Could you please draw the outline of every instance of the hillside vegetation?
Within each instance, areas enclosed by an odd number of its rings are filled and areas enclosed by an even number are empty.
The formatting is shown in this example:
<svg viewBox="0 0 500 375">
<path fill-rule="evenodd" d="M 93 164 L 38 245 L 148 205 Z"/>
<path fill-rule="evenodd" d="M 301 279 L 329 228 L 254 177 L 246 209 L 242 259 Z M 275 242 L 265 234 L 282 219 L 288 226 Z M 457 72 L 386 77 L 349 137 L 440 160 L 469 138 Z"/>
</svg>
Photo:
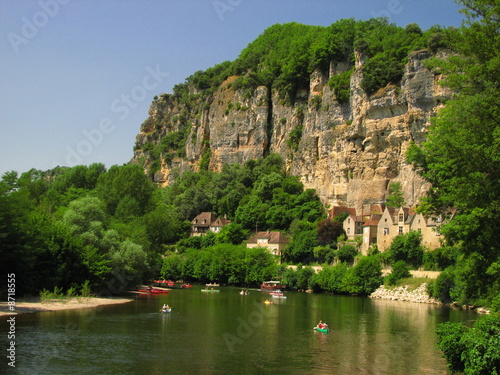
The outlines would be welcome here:
<svg viewBox="0 0 500 375">
<path fill-rule="evenodd" d="M 293 103 L 298 90 L 309 86 L 309 78 L 314 69 L 328 70 L 331 62 L 344 62 L 354 67 L 354 52 L 363 53 L 367 57 L 362 86 L 369 95 L 390 83 L 398 83 L 402 76 L 405 63 L 409 52 L 427 48 L 433 51 L 450 46 L 449 41 L 456 30 L 435 26 L 423 32 L 417 24 L 410 24 L 403 28 L 390 23 L 385 19 L 373 19 L 366 21 L 357 21 L 353 19 L 342 19 L 327 27 L 305 25 L 297 23 L 277 24 L 270 27 L 244 49 L 236 60 L 231 62 L 227 61 L 204 71 L 199 71 L 187 78 L 185 82 L 174 87 L 174 96 L 188 100 L 191 92 L 200 92 L 205 96 L 213 93 L 226 78 L 235 75 L 239 77 L 233 84 L 235 89 L 247 89 L 250 94 L 260 84 L 277 90 L 286 103 Z M 349 74 L 333 79 L 330 83 L 339 93 L 344 89 Z"/>
</svg>

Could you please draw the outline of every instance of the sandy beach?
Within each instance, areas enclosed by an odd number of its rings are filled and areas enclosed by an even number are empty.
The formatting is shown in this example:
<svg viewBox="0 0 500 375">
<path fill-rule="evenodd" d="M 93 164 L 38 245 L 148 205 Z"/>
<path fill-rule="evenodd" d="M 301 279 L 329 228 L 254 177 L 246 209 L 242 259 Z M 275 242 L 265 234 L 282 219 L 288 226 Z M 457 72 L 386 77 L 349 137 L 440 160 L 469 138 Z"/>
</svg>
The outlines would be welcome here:
<svg viewBox="0 0 500 375">
<path fill-rule="evenodd" d="M 55 311 L 77 309 L 97 307 L 99 306 L 115 304 L 121 304 L 133 301 L 133 298 L 101 298 L 93 297 L 85 298 L 72 298 L 68 300 L 50 300 L 52 301 L 42 303 L 36 298 L 32 300 L 22 300 L 16 301 L 14 308 L 15 310 L 11 311 L 7 302 L 4 301 L 0 302 L 0 316 L 12 315 L 14 312 L 18 314 L 25 313 L 30 313 L 48 311 Z"/>
</svg>

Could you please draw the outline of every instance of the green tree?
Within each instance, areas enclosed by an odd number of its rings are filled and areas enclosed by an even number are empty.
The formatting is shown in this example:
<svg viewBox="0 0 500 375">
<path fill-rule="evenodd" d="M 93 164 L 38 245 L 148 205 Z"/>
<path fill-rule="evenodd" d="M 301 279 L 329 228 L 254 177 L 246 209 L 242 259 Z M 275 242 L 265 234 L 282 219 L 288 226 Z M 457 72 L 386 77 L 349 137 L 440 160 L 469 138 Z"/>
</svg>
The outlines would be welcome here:
<svg viewBox="0 0 500 375">
<path fill-rule="evenodd" d="M 315 230 L 304 230 L 306 231 L 301 231 L 295 234 L 292 241 L 284 251 L 284 257 L 286 261 L 290 261 L 294 263 L 305 263 L 312 262 L 314 258 L 314 248 L 318 245 L 317 238 L 317 234 Z"/>
<path fill-rule="evenodd" d="M 454 372 L 463 372 L 467 374 L 481 375 L 500 374 L 500 316 L 496 313 L 491 315 L 482 317 L 475 321 L 471 328 L 459 323 L 448 322 L 440 324 L 437 329 L 438 341 L 438 348 L 443 351 L 444 356 L 448 362 L 450 370 Z"/>
<path fill-rule="evenodd" d="M 432 186 L 427 196 L 426 204 L 435 212 L 444 216 L 453 209 L 456 213 L 449 223 L 442 225 L 441 230 L 449 244 L 459 246 L 461 255 L 458 260 L 457 270 L 462 270 L 462 301 L 471 303 L 482 298 L 487 298 L 500 289 L 500 268 L 495 266 L 500 263 L 500 233 L 497 229 L 498 207 L 500 200 L 500 134 L 498 97 L 500 93 L 500 41 L 499 28 L 500 10 L 495 0 L 460 0 L 468 19 L 467 25 L 462 27 L 450 42 L 457 53 L 444 60 L 435 59 L 428 65 L 446 75 L 445 84 L 455 92 L 454 96 L 440 112 L 432 124 L 426 141 L 421 145 L 412 147 L 409 151 L 409 159 L 415 167 Z M 466 277 L 470 274 L 481 277 Z"/>
<path fill-rule="evenodd" d="M 398 182 L 394 183 L 390 183 L 389 186 L 389 195 L 387 198 L 387 206 L 398 208 L 402 207 L 405 205 L 404 194 L 401 187 L 401 184 Z"/>
<path fill-rule="evenodd" d="M 343 245 L 337 252 L 337 258 L 338 258 L 340 262 L 352 263 L 354 260 L 354 258 L 358 253 L 354 245 Z"/>
<path fill-rule="evenodd" d="M 129 196 L 136 200 L 139 206 L 140 215 L 146 213 L 150 208 L 151 200 L 153 196 L 154 186 L 144 173 L 143 169 L 139 165 L 133 164 L 119 166 L 112 166 L 107 172 L 100 175 L 96 187 L 96 192 L 98 197 L 105 203 L 109 214 L 114 215 L 119 204 L 123 197 Z"/>
<path fill-rule="evenodd" d="M 392 270 L 390 274 L 386 276 L 385 280 L 386 280 L 388 285 L 394 285 L 401 279 L 406 278 L 411 276 L 408 265 L 405 261 L 400 260 L 400 261 L 395 262 L 392 266 Z"/>
<path fill-rule="evenodd" d="M 344 276 L 343 283 L 346 290 L 351 294 L 368 295 L 375 291 L 383 282 L 382 273 L 382 267 L 379 258 L 376 256 L 368 256 L 360 259 L 356 266 L 349 268 Z"/>
<path fill-rule="evenodd" d="M 248 231 L 243 229 L 243 225 L 235 223 L 231 223 L 223 227 L 222 227 L 220 231 L 217 235 L 217 242 L 224 243 L 229 243 L 234 245 L 238 245 L 242 243 L 246 239 L 248 235 Z"/>
<path fill-rule="evenodd" d="M 421 243 L 422 234 L 416 231 L 412 231 L 405 234 L 401 234 L 395 237 L 388 250 L 388 253 L 393 264 L 394 262 L 403 261 L 415 268 L 422 266 L 424 252 Z"/>
</svg>

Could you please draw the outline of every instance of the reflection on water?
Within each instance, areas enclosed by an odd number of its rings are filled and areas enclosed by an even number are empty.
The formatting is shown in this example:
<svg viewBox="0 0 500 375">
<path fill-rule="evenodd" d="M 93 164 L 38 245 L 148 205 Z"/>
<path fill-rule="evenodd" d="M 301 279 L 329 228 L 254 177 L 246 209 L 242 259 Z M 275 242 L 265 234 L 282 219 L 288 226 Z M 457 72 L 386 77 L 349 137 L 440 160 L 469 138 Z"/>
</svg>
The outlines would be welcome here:
<svg viewBox="0 0 500 375">
<path fill-rule="evenodd" d="M 142 297 L 131 303 L 84 310 L 41 313 L 17 316 L 17 373 L 28 374 L 247 374 L 446 374 L 446 363 L 435 349 L 435 327 L 440 322 L 449 320 L 458 321 L 476 318 L 474 314 L 428 305 L 351 297 L 289 293 L 287 300 L 279 300 L 269 306 L 262 303 L 269 295 L 255 290 L 248 296 L 240 296 L 236 288 L 221 288 L 221 293 L 202 294 L 198 287 L 191 290 L 174 290 L 166 296 Z M 312 330 L 319 320 L 328 322 L 333 331 L 326 335 Z M 165 302 L 174 308 L 171 313 L 163 314 L 158 311 Z"/>
</svg>

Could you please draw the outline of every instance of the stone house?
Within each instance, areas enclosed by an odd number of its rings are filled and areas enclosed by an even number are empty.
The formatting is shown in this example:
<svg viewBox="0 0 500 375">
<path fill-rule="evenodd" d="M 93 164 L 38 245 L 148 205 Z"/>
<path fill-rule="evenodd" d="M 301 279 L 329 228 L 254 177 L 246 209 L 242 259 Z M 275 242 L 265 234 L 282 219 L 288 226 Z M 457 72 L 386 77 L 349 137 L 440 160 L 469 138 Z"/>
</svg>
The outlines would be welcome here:
<svg viewBox="0 0 500 375">
<path fill-rule="evenodd" d="M 397 235 L 407 233 L 411 230 L 411 225 L 415 215 L 414 210 L 406 207 L 397 208 L 391 207 L 386 207 L 381 217 L 377 231 L 377 244 L 379 251 L 383 252 L 389 248 L 393 240 Z"/>
<path fill-rule="evenodd" d="M 343 222 L 343 228 L 346 234 L 347 239 L 350 240 L 355 240 L 356 237 L 364 235 L 363 234 L 363 225 L 365 221 L 363 220 L 363 216 L 351 215 L 349 215 Z"/>
<path fill-rule="evenodd" d="M 343 228 L 346 234 L 347 240 L 354 240 L 358 236 L 362 236 L 362 228 L 364 221 L 362 216 L 358 216 L 356 209 L 352 207 L 342 206 L 334 206 L 327 214 L 328 219 L 332 220 L 342 214 L 348 214 L 347 218 L 342 222 Z"/>
<path fill-rule="evenodd" d="M 209 212 L 202 212 L 194 218 L 191 222 L 191 236 L 201 236 L 205 235 L 209 231 L 216 233 L 218 233 L 222 227 L 231 223 L 231 221 L 225 218 L 217 217 L 213 213 Z"/>
<path fill-rule="evenodd" d="M 426 217 L 422 214 L 418 212 L 413 219 L 411 226 L 411 230 L 419 231 L 422 235 L 422 245 L 430 249 L 434 249 L 440 247 L 443 239 L 439 231 L 439 226 L 443 223 L 442 217 Z"/>
<path fill-rule="evenodd" d="M 380 252 L 386 251 L 390 246 L 393 240 L 397 235 L 417 231 L 422 234 L 422 245 L 427 248 L 432 250 L 441 246 L 442 238 L 439 233 L 439 226 L 442 222 L 442 218 L 427 217 L 421 214 L 417 214 L 412 208 L 404 207 L 397 208 L 391 207 L 386 207 L 380 203 L 363 206 L 362 213 L 353 208 L 341 206 L 332 208 L 329 212 L 328 217 L 332 219 L 345 211 L 348 215 L 343 222 L 343 227 L 346 233 L 348 240 L 354 240 L 357 236 L 362 236 L 361 253 L 367 256 L 370 246 L 376 244 Z M 453 217 L 453 211 L 448 216 Z"/>
<path fill-rule="evenodd" d="M 371 215 L 370 219 L 363 224 L 363 236 L 361 250 L 362 255 L 368 255 L 368 250 L 373 244 L 377 244 L 377 236 L 378 226 L 380 221 L 381 215 L 373 214 L 375 215 Z"/>
<path fill-rule="evenodd" d="M 248 240 L 246 244 L 247 248 L 252 248 L 259 247 L 266 248 L 274 255 L 281 256 L 284 249 L 290 241 L 280 232 L 276 231 L 260 231 Z"/>
</svg>

